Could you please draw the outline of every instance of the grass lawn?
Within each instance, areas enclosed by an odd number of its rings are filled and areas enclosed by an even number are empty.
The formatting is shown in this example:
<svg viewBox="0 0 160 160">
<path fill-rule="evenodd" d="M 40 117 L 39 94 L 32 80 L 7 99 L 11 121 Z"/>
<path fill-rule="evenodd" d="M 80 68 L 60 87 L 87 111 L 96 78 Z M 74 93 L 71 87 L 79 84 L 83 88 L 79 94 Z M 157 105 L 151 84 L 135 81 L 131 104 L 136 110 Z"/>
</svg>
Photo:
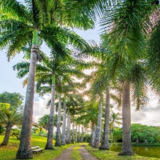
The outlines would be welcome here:
<svg viewBox="0 0 160 160">
<path fill-rule="evenodd" d="M 95 157 L 99 160 L 160 160 L 159 158 L 144 157 L 136 155 L 134 156 L 118 156 L 118 153 L 113 151 L 106 151 L 93 148 L 91 146 L 87 145 L 84 147 Z"/>
<path fill-rule="evenodd" d="M 11 137 L 9 141 L 9 142 L 8 146 L 4 147 L 0 146 L 0 160 L 15 160 L 16 154 L 19 144 L 19 140 L 15 139 L 17 138 Z M 44 150 L 43 153 L 35 154 L 34 153 L 34 158 L 32 159 L 37 160 L 53 160 L 58 156 L 66 149 L 75 144 L 69 144 L 71 145 L 67 145 L 62 147 L 55 147 L 55 150 Z M 44 137 L 36 136 L 32 136 L 32 146 L 39 146 L 40 148 L 44 148 L 46 143 L 46 138 Z M 3 139 L 4 136 L 0 136 L 0 143 L 2 143 Z"/>
</svg>

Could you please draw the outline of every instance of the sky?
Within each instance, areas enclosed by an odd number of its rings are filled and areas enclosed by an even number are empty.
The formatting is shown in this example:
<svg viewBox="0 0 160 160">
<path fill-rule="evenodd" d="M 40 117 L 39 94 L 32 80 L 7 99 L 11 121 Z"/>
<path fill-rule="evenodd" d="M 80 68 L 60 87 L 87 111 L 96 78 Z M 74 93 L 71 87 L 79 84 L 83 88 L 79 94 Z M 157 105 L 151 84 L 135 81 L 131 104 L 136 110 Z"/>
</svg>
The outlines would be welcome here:
<svg viewBox="0 0 160 160">
<path fill-rule="evenodd" d="M 15 63 L 21 62 L 23 57 L 23 53 L 18 54 L 12 59 L 8 63 L 6 55 L 6 50 L 2 50 L 1 52 L 0 50 L 0 93 L 5 92 L 3 91 L 12 92 L 17 92 L 23 95 L 25 99 L 26 88 L 27 87 L 23 88 L 22 83 L 22 79 L 18 79 L 16 74 L 18 73 L 12 69 L 13 65 L 17 64 Z M 159 115 L 160 111 L 160 107 L 159 98 L 155 96 L 151 91 L 148 92 L 149 98 L 149 102 L 144 108 L 139 111 L 135 111 L 135 109 L 136 108 L 132 107 L 131 115 L 132 117 L 131 119 L 132 123 L 139 123 L 147 125 L 160 126 Z M 43 97 L 39 97 L 38 94 L 35 94 L 34 99 L 34 110 L 33 115 L 34 117 L 34 121 L 38 121 L 38 119 L 44 115 L 49 113 L 49 109 L 46 109 L 46 104 L 50 97 L 50 95 L 46 95 Z M 100 27 L 96 24 L 95 28 L 91 30 L 84 31 L 80 30 L 75 30 L 77 34 L 78 34 L 86 40 L 88 41 L 91 40 L 95 40 L 98 44 L 99 40 Z M 49 50 L 44 44 L 41 48 L 46 52 L 49 52 Z M 114 109 L 117 111 L 121 112 L 120 108 L 120 110 Z"/>
</svg>

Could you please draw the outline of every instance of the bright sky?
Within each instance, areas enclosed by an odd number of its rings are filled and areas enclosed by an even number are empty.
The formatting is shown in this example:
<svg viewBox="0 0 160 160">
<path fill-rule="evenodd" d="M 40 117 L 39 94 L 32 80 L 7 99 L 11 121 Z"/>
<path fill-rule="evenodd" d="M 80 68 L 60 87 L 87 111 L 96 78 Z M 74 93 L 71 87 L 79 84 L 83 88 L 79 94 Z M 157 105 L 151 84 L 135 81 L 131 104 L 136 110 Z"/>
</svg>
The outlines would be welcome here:
<svg viewBox="0 0 160 160">
<path fill-rule="evenodd" d="M 23 53 L 19 54 L 9 62 L 7 61 L 6 54 L 5 55 L 6 50 L 0 51 L 0 93 L 1 93 L 5 91 L 10 92 L 17 92 L 21 94 L 25 97 L 26 88 L 22 88 L 22 79 L 18 79 L 16 76 L 16 71 L 13 71 L 12 66 L 16 64 L 17 63 L 22 61 Z M 132 111 L 132 123 L 139 123 L 149 125 L 153 125 L 160 126 L 159 115 L 160 108 L 159 99 L 155 96 L 150 94 L 149 98 L 150 98 L 149 104 L 139 111 L 135 111 L 133 106 Z M 46 104 L 49 98 L 50 98 L 49 94 L 43 97 L 39 97 L 36 93 L 35 95 L 34 100 L 34 120 L 36 120 L 37 121 L 39 117 L 43 116 L 45 114 L 49 113 L 49 109 L 46 109 Z M 82 37 L 87 40 L 94 40 L 99 43 L 99 29 L 100 29 L 98 25 L 96 25 L 95 29 L 90 30 L 86 31 L 76 30 L 77 34 L 78 34 Z M 44 45 L 43 44 L 42 48 L 45 52 L 49 52 L 48 48 Z"/>
</svg>

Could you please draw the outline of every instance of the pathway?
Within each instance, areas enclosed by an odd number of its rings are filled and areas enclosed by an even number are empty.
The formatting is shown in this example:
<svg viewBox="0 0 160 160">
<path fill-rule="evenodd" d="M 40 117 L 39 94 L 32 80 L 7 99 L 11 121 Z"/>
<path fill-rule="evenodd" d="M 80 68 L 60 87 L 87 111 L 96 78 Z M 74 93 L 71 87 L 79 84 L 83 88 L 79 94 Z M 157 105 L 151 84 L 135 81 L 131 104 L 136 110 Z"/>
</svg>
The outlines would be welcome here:
<svg viewBox="0 0 160 160">
<path fill-rule="evenodd" d="M 73 146 L 69 148 L 64 151 L 61 155 L 54 159 L 55 160 L 71 160 L 71 155 L 72 149 L 76 146 Z M 99 160 L 97 159 L 90 154 L 85 148 L 84 145 L 80 147 L 80 153 L 83 160 Z"/>
<path fill-rule="evenodd" d="M 70 160 L 71 150 L 72 152 L 72 149 L 76 146 L 73 146 L 67 149 L 59 156 L 54 160 Z"/>
<path fill-rule="evenodd" d="M 99 160 L 97 159 L 90 154 L 84 147 L 85 146 L 81 146 L 80 151 L 81 151 L 81 155 L 83 159 L 84 160 Z"/>
</svg>

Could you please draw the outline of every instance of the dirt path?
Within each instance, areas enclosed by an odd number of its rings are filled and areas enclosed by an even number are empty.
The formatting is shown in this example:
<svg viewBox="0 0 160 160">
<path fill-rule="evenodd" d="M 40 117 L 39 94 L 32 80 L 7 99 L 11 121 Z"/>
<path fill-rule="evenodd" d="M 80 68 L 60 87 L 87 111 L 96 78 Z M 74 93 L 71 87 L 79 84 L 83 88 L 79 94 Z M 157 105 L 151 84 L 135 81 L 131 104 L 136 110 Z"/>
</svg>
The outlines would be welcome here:
<svg viewBox="0 0 160 160">
<path fill-rule="evenodd" d="M 71 150 L 72 152 L 72 149 L 76 146 L 73 146 L 71 147 L 66 150 L 59 156 L 54 160 L 70 160 Z"/>
<path fill-rule="evenodd" d="M 97 159 L 90 154 L 84 147 L 85 146 L 81 146 L 80 151 L 81 151 L 81 155 L 83 159 L 84 160 L 99 160 Z"/>
</svg>

